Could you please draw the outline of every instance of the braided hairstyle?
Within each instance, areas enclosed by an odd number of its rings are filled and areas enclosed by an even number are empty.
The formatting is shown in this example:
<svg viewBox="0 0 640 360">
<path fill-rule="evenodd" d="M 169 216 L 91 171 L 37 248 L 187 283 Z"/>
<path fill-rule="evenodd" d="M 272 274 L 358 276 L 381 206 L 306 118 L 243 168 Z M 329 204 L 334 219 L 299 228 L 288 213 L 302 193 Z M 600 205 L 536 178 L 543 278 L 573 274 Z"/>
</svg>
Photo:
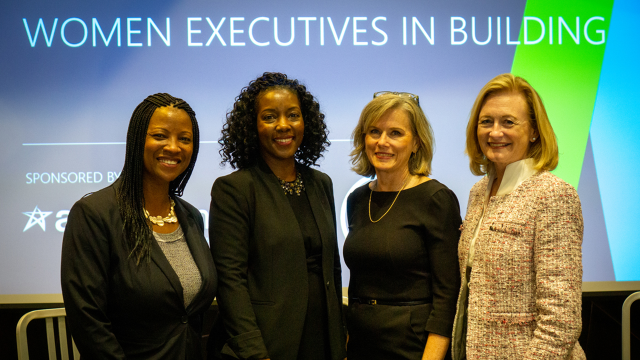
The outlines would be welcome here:
<svg viewBox="0 0 640 360">
<path fill-rule="evenodd" d="M 276 89 L 286 89 L 296 94 L 300 104 L 304 126 L 303 140 L 295 155 L 295 159 L 300 163 L 306 166 L 316 165 L 318 159 L 330 144 L 327 138 L 328 131 L 324 120 L 325 116 L 320 110 L 320 106 L 311 93 L 307 91 L 306 87 L 294 79 L 288 79 L 286 74 L 265 72 L 262 76 L 250 82 L 248 86 L 244 87 L 235 102 L 232 110 L 228 112 L 218 142 L 221 146 L 220 154 L 222 158 L 221 165 L 228 163 L 235 169 L 243 169 L 255 165 L 260 155 L 260 146 L 257 129 L 257 102 L 264 92 Z"/>
<path fill-rule="evenodd" d="M 149 96 L 137 106 L 131 117 L 128 129 L 126 147 L 125 162 L 116 191 L 120 214 L 124 224 L 123 228 L 125 243 L 130 251 L 129 256 L 136 259 L 138 265 L 143 258 L 149 260 L 152 240 L 152 227 L 144 213 L 145 201 L 143 191 L 144 155 L 147 132 L 150 120 L 156 109 L 162 107 L 171 106 L 175 108 L 184 110 L 189 116 L 192 122 L 193 142 L 193 151 L 190 162 L 186 170 L 170 183 L 168 196 L 182 196 L 185 187 L 191 175 L 196 161 L 199 148 L 199 129 L 195 114 L 187 102 L 165 93 L 159 93 Z"/>
</svg>

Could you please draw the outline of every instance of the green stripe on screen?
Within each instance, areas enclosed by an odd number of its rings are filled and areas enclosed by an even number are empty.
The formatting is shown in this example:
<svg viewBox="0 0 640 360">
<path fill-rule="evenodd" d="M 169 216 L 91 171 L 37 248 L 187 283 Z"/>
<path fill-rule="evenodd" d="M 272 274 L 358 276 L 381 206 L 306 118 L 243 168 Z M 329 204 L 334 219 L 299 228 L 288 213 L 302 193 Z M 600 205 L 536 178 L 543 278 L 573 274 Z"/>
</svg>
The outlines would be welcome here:
<svg viewBox="0 0 640 360">
<path fill-rule="evenodd" d="M 560 162 L 554 173 L 558 176 L 577 188 L 582 167 L 597 92 L 600 73 L 606 43 L 597 45 L 591 44 L 585 36 L 585 26 L 588 20 L 594 17 L 603 17 L 604 21 L 595 19 L 590 22 L 587 31 L 589 38 L 596 43 L 602 36 L 596 31 L 604 30 L 606 39 L 614 0 L 600 1 L 579 1 L 529 0 L 526 5 L 524 15 L 512 68 L 512 73 L 526 79 L 538 92 L 542 98 L 558 140 Z M 525 21 L 526 17 L 536 17 L 545 23 L 545 34 L 541 41 L 535 44 L 525 44 Z M 533 18 L 527 22 L 527 40 L 536 42 L 542 33 L 542 26 Z M 560 16 L 573 34 L 580 41 L 577 45 L 571 34 L 562 26 L 562 46 L 559 42 Z M 579 28 L 576 35 L 576 17 L 579 17 Z M 550 18 L 552 18 L 551 32 L 552 36 L 550 45 Z"/>
</svg>

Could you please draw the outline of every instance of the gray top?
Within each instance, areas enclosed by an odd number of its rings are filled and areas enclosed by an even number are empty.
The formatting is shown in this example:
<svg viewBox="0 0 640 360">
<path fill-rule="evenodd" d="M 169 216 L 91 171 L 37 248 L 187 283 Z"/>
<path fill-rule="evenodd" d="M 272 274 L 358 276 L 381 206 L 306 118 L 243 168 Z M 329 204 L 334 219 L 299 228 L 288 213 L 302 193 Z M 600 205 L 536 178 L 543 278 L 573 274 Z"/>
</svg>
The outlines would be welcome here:
<svg viewBox="0 0 640 360">
<path fill-rule="evenodd" d="M 187 243 L 183 232 L 180 225 L 174 232 L 166 234 L 154 232 L 154 236 L 167 259 L 176 273 L 179 279 L 183 289 L 184 304 L 185 308 L 188 306 L 199 291 L 202 284 L 201 274 L 193 258 Z"/>
</svg>

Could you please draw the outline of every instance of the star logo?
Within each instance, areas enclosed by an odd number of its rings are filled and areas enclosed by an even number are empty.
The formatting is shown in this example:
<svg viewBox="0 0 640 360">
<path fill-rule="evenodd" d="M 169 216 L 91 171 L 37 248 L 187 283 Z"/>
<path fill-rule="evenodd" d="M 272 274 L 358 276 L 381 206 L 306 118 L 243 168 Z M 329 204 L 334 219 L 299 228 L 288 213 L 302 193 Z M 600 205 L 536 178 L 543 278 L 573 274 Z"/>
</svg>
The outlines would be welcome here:
<svg viewBox="0 0 640 360">
<path fill-rule="evenodd" d="M 32 227 L 37 224 L 41 227 L 43 231 L 47 231 L 46 230 L 45 218 L 53 212 L 45 211 L 41 211 L 37 205 L 32 212 L 23 212 L 23 214 L 29 217 L 29 219 L 23 231 L 24 232 Z"/>
</svg>

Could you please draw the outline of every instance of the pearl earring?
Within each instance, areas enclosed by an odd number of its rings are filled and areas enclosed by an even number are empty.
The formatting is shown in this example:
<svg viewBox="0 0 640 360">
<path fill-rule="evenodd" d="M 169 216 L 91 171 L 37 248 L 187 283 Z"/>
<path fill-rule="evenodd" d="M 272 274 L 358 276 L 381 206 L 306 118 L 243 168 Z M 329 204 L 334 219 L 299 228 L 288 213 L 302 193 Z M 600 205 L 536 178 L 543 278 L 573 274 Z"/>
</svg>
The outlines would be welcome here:
<svg viewBox="0 0 640 360">
<path fill-rule="evenodd" d="M 534 139 L 533 137 L 531 141 L 534 142 L 536 140 L 535 136 Z"/>
</svg>

